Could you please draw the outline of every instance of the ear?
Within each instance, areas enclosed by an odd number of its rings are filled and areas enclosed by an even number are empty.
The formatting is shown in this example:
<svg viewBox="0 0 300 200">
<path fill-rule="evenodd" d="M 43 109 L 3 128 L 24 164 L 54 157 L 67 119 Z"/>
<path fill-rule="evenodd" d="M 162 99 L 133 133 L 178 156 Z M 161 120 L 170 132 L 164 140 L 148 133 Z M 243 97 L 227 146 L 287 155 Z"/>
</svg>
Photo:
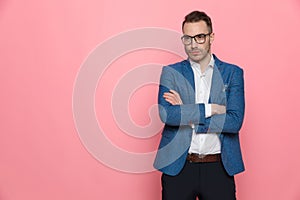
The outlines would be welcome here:
<svg viewBox="0 0 300 200">
<path fill-rule="evenodd" d="M 211 33 L 210 36 L 210 44 L 214 43 L 213 42 L 215 37 L 215 33 Z"/>
</svg>

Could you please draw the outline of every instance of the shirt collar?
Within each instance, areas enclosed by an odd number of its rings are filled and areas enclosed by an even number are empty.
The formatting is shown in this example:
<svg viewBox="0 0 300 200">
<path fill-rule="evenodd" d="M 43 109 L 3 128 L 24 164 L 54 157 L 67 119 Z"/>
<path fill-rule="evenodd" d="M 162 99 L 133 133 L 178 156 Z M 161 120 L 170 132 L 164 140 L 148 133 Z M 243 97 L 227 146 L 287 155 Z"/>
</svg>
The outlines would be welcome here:
<svg viewBox="0 0 300 200">
<path fill-rule="evenodd" d="M 198 68 L 200 68 L 200 64 L 195 62 L 190 59 L 189 60 L 191 67 L 196 68 L 200 69 Z M 208 65 L 208 67 L 213 68 L 215 63 L 215 61 L 213 55 L 211 55 L 211 57 L 210 61 Z"/>
</svg>

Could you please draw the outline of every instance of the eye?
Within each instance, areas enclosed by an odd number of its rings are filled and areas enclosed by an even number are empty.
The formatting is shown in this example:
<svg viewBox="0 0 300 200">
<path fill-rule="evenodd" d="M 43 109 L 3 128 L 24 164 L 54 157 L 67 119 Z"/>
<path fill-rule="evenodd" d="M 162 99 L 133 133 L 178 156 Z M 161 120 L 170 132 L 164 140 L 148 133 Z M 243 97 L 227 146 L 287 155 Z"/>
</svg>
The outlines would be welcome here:
<svg viewBox="0 0 300 200">
<path fill-rule="evenodd" d="M 204 34 L 200 34 L 195 36 L 197 40 L 198 39 L 203 39 L 207 36 Z"/>
<path fill-rule="evenodd" d="M 188 40 L 192 37 L 185 35 L 182 37 L 182 39 L 187 40 Z"/>
</svg>

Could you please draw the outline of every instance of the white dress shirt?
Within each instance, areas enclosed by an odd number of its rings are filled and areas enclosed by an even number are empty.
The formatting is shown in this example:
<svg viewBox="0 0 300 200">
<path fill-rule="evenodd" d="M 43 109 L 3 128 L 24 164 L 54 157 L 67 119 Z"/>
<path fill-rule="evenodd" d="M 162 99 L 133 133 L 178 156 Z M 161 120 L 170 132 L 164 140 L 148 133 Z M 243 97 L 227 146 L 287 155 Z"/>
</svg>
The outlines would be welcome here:
<svg viewBox="0 0 300 200">
<path fill-rule="evenodd" d="M 200 64 L 194 62 L 190 60 L 190 63 L 194 74 L 195 86 L 195 103 L 205 103 L 205 117 L 211 117 L 211 106 L 208 102 L 210 94 L 211 84 L 214 65 L 214 59 L 211 55 L 211 59 L 209 64 L 204 73 L 201 72 Z M 215 133 L 196 133 L 194 128 L 192 138 L 191 145 L 189 149 L 189 153 L 196 153 L 204 155 L 212 154 L 216 154 L 221 152 L 221 145 L 219 137 L 219 134 Z"/>
</svg>

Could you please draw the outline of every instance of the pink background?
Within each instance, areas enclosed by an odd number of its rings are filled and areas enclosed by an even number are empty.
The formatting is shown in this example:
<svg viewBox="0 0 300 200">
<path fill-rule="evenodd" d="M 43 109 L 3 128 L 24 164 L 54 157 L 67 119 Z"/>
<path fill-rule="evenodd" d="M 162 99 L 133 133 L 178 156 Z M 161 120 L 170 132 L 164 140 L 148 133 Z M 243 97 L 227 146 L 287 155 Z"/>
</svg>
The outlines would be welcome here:
<svg viewBox="0 0 300 200">
<path fill-rule="evenodd" d="M 212 18 L 216 35 L 213 50 L 221 59 L 240 65 L 245 69 L 246 109 L 245 121 L 241 132 L 241 142 L 247 171 L 236 176 L 238 200 L 269 200 L 273 199 L 300 200 L 300 167 L 299 152 L 300 152 L 298 123 L 300 116 L 299 92 L 300 62 L 299 55 L 300 39 L 300 0 L 244 1 L 231 0 L 223 1 L 212 0 L 200 1 L 189 0 L 183 1 L 141 1 L 137 0 L 125 1 L 106 0 L 98 1 L 69 0 L 53 1 L 34 1 L 0 0 L 0 89 L 1 93 L 0 122 L 1 127 L 0 142 L 0 200 L 47 200 L 58 199 L 87 200 L 106 199 L 147 200 L 160 199 L 160 172 L 154 172 L 139 174 L 126 173 L 114 170 L 102 164 L 91 155 L 81 143 L 74 124 L 72 108 L 72 95 L 74 83 L 81 64 L 91 51 L 101 42 L 121 32 L 141 27 L 159 27 L 179 31 L 184 15 L 195 9 L 206 11 Z M 118 67 L 123 74 L 134 66 L 152 62 L 166 64 L 178 61 L 178 57 L 165 52 L 151 50 L 137 51 L 113 63 L 110 69 L 114 70 L 109 77 L 114 80 L 118 80 Z M 137 139 L 124 135 L 116 126 L 107 109 L 102 116 L 110 131 L 106 132 L 116 146 L 135 152 L 152 151 L 158 146 L 159 134 L 148 139 Z M 130 113 L 137 124 L 144 125 L 149 122 L 148 108 L 156 102 L 157 87 L 148 85 L 132 96 L 137 103 L 130 103 Z M 98 117 L 108 102 L 102 101 L 98 90 L 95 98 Z"/>
</svg>

